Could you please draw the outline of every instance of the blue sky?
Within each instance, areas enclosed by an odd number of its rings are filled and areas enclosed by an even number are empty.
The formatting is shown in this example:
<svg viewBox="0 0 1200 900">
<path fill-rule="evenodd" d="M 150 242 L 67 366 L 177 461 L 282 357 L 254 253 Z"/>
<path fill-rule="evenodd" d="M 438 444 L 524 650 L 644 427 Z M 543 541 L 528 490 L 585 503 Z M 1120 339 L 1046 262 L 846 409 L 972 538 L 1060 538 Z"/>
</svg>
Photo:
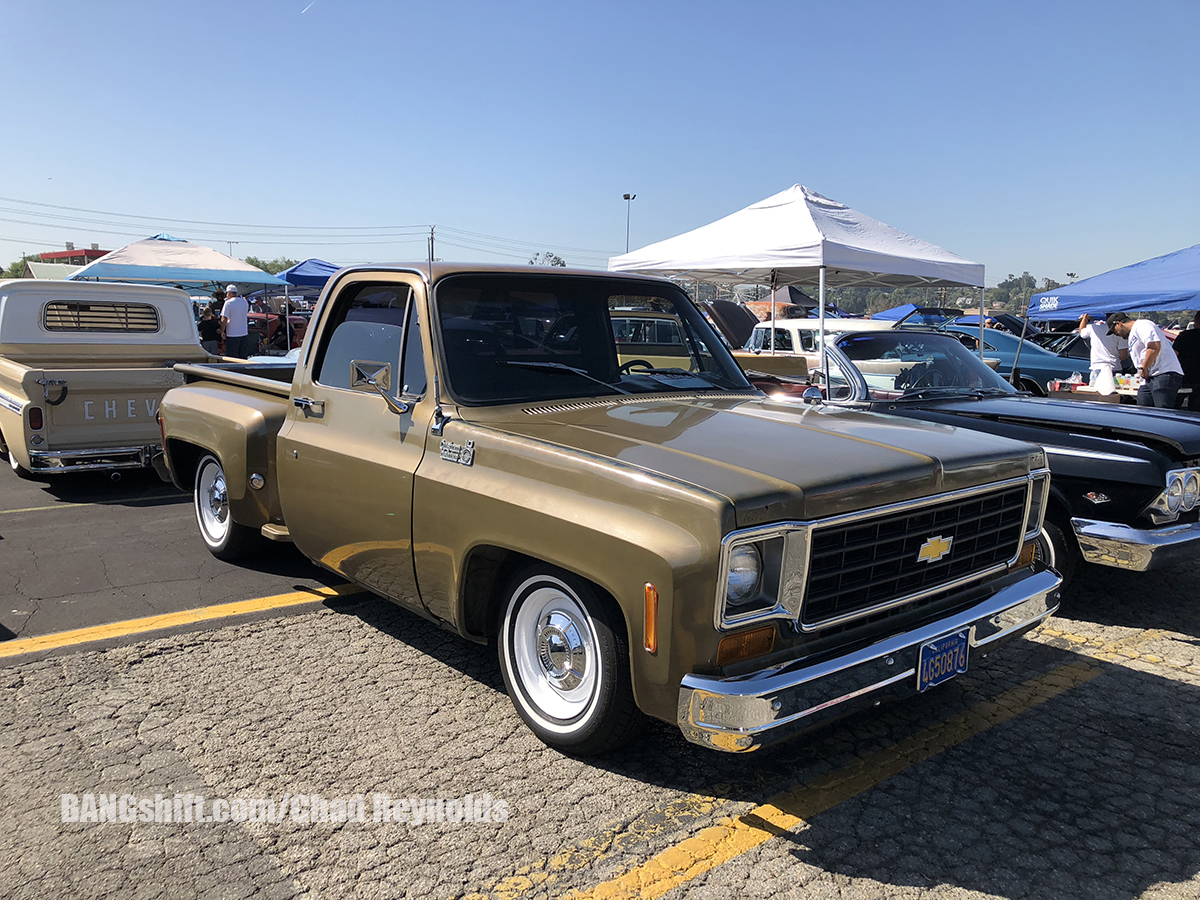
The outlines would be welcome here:
<svg viewBox="0 0 1200 900">
<path fill-rule="evenodd" d="M 989 284 L 1023 270 L 1064 281 L 1069 270 L 1083 277 L 1200 242 L 1200 2 L 804 2 L 412 3 L 377 0 L 315 0 L 217 0 L 196 3 L 59 1 L 51 8 L 29 1 L 6 5 L 0 83 L 7 85 L 7 123 L 0 151 L 0 263 L 71 241 L 113 248 L 163 229 L 243 256 L 318 256 L 337 262 L 425 258 L 425 238 L 408 230 L 360 226 L 438 226 L 440 258 L 522 261 L 539 248 L 557 251 L 572 264 L 599 265 L 625 246 L 625 192 L 633 192 L 631 243 L 635 247 L 685 232 L 798 183 L 986 266 Z"/>
</svg>

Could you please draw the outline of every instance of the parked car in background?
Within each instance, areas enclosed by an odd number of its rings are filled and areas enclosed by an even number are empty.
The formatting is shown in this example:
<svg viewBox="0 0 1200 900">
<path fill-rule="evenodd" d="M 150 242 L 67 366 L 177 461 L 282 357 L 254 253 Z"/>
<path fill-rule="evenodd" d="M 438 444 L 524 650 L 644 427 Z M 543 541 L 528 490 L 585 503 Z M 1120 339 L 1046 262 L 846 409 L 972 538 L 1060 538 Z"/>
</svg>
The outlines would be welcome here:
<svg viewBox="0 0 1200 900">
<path fill-rule="evenodd" d="M 22 279 L 0 282 L 0 443 L 13 470 L 22 475 L 136 468 L 149 465 L 152 455 L 162 449 L 156 414 L 164 393 L 184 380 L 173 368 L 175 362 L 203 362 L 211 358 L 200 345 L 189 295 L 174 288 L 101 283 Z"/>
<path fill-rule="evenodd" d="M 250 312 L 247 317 L 248 333 L 255 338 L 252 354 L 271 352 L 284 353 L 291 349 L 301 346 L 308 324 L 308 318 L 294 313 L 288 317 L 289 332 L 283 325 L 283 318 L 277 313 Z"/>
<path fill-rule="evenodd" d="M 1052 478 L 1044 525 L 1039 541 L 1039 556 L 1070 581 L 1079 561 L 1142 571 L 1172 562 L 1200 558 L 1200 418 L 1191 413 L 1036 398 L 1019 392 L 984 365 L 952 335 L 918 330 L 843 335 L 830 350 L 830 404 L 871 410 L 942 425 L 952 425 L 1038 443 L 1046 451 Z"/>
<path fill-rule="evenodd" d="M 742 350 L 757 357 L 776 355 L 803 357 L 809 369 L 818 367 L 820 363 L 819 343 L 820 321 L 817 317 L 800 319 L 783 319 L 761 322 L 754 329 Z M 889 330 L 896 326 L 893 321 L 826 317 L 825 330 L 827 342 L 835 336 L 851 331 Z M 754 366 L 754 361 L 738 360 L 743 362 L 743 366 Z"/>
</svg>

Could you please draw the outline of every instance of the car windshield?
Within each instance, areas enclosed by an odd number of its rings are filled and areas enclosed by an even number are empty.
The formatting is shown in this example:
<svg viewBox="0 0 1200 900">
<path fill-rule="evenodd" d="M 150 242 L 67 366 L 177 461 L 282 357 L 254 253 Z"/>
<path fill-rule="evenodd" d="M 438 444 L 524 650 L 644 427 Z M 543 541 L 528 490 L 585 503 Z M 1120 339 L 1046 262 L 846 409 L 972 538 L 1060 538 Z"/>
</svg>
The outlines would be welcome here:
<svg viewBox="0 0 1200 900">
<path fill-rule="evenodd" d="M 1015 389 L 952 336 L 932 333 L 895 331 L 848 334 L 835 344 L 863 376 L 872 400 L 890 400 L 936 393 L 1016 393 Z"/>
<path fill-rule="evenodd" d="M 461 403 L 472 404 L 510 403 L 608 395 L 752 389 L 712 328 L 681 290 L 671 285 L 621 279 L 496 273 L 449 276 L 438 283 L 434 296 L 450 391 Z"/>
</svg>

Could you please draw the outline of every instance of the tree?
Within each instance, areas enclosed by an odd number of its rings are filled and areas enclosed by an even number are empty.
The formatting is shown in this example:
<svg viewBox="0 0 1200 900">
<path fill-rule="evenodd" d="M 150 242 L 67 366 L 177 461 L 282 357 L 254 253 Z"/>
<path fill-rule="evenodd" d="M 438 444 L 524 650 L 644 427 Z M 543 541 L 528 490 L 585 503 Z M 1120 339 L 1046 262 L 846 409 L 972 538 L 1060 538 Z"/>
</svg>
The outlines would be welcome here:
<svg viewBox="0 0 1200 900">
<path fill-rule="evenodd" d="M 265 260 L 252 256 L 248 256 L 243 260 L 249 264 L 265 271 L 271 274 L 276 274 L 298 264 L 298 261 L 284 257 L 279 257 L 272 260 Z"/>
<path fill-rule="evenodd" d="M 21 259 L 11 263 L 0 272 L 0 278 L 6 279 L 15 278 L 23 278 L 26 274 L 26 261 L 40 262 L 42 257 L 38 254 L 24 254 Z"/>
<path fill-rule="evenodd" d="M 563 258 L 550 251 L 543 253 L 535 253 L 529 261 L 529 265 L 540 266 L 549 266 L 566 267 L 567 263 Z"/>
</svg>

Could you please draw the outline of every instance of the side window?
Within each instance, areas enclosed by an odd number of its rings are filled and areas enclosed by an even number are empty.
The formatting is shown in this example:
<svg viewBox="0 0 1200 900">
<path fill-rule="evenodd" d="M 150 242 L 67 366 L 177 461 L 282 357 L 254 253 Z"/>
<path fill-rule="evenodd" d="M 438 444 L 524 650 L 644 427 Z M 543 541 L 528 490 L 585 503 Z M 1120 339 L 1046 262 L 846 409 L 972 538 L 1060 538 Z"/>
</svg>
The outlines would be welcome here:
<svg viewBox="0 0 1200 900">
<path fill-rule="evenodd" d="M 802 350 L 806 352 L 816 352 L 818 340 L 818 332 L 810 330 L 801 330 L 799 333 L 800 341 Z"/>
<path fill-rule="evenodd" d="M 775 349 L 789 352 L 793 350 L 793 344 L 791 334 L 787 329 L 777 328 L 774 330 L 775 336 Z"/>
<path fill-rule="evenodd" d="M 762 350 L 764 345 L 764 337 L 766 333 L 764 329 L 754 329 L 752 336 L 751 350 Z"/>
<path fill-rule="evenodd" d="M 403 393 L 412 397 L 423 395 L 427 386 L 427 379 L 424 362 L 423 346 L 419 324 L 418 305 L 414 302 L 410 306 L 406 347 L 403 362 L 404 368 Z"/>
<path fill-rule="evenodd" d="M 393 396 L 400 393 L 401 344 L 405 317 L 411 304 L 412 289 L 406 284 L 367 284 L 347 287 L 330 320 L 337 323 L 325 341 L 319 360 L 317 382 L 330 387 L 351 389 L 355 379 L 355 372 L 370 364 L 378 368 L 388 366 L 388 390 Z M 404 386 L 409 393 L 423 392 L 425 385 L 419 329 L 413 326 L 409 334 L 408 353 L 416 362 L 411 368 L 413 384 Z"/>
</svg>

